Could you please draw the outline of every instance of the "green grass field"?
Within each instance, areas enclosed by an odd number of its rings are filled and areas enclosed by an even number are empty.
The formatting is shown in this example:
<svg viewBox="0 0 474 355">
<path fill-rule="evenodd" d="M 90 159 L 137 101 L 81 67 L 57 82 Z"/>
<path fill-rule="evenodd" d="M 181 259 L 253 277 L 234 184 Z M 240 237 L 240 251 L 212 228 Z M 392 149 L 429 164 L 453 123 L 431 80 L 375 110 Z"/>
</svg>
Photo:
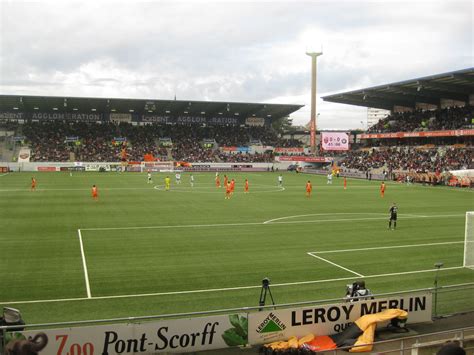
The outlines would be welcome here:
<svg viewBox="0 0 474 355">
<path fill-rule="evenodd" d="M 379 196 L 379 182 L 349 179 L 347 191 L 342 189 L 342 177 L 328 186 L 324 177 L 284 172 L 284 189 L 277 186 L 277 173 L 229 173 L 237 182 L 234 197 L 225 201 L 223 189 L 214 187 L 214 173 L 195 173 L 195 186 L 191 188 L 188 174 L 183 174 L 182 185 L 172 184 L 172 191 L 163 191 L 164 174 L 153 174 L 153 184 L 146 183 L 146 174 L 132 173 L 35 173 L 38 183 L 37 191 L 30 192 L 31 173 L 14 173 L 0 176 L 0 306 L 7 305 L 20 309 L 28 323 L 109 318 L 207 310 L 258 305 L 262 278 L 269 277 L 276 304 L 342 297 L 347 283 L 363 278 L 374 293 L 433 287 L 435 262 L 442 261 L 444 265 L 439 274 L 440 286 L 474 282 L 474 271 L 462 268 L 466 211 L 474 210 L 474 193 L 470 191 L 440 187 L 408 186 L 388 182 L 385 198 Z M 395 201 L 399 207 L 399 219 L 396 232 L 387 229 L 390 204 Z M 315 189 L 311 198 L 305 198 L 305 183 L 310 178 Z M 454 307 L 473 309 L 473 301 L 467 297 Z M 93 184 L 99 186 L 99 201 L 92 201 L 90 190 Z M 250 183 L 250 194 L 243 194 L 243 181 L 248 176 Z"/>
</svg>

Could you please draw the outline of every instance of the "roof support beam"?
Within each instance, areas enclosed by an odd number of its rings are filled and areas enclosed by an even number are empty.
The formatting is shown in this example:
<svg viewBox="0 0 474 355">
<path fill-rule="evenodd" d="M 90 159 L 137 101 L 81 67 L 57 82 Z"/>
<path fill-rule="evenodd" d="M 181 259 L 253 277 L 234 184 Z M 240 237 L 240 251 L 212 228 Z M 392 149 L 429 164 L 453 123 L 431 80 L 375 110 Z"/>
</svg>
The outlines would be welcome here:
<svg viewBox="0 0 474 355">
<path fill-rule="evenodd" d="M 393 106 L 401 106 L 405 107 L 414 108 L 416 103 L 412 101 L 405 99 L 406 100 L 394 99 L 389 96 L 391 95 L 387 95 L 387 97 L 375 96 L 371 97 L 367 95 L 362 95 L 364 96 L 352 96 L 352 99 L 359 100 L 362 102 L 364 102 L 368 103 L 372 101 L 373 102 L 379 102 L 384 103 L 389 106 L 393 109 Z M 344 95 L 343 94 L 344 98 L 348 98 L 348 95 Z M 374 100 L 373 97 L 377 97 L 377 100 Z M 371 107 L 373 106 L 370 106 L 366 104 L 366 106 Z"/>
<path fill-rule="evenodd" d="M 471 88 L 467 86 L 455 85 L 448 84 L 430 81 L 417 81 L 417 84 L 421 85 L 423 87 L 429 87 L 439 89 L 446 91 L 463 94 L 467 95 L 473 92 L 474 92 L 474 88 Z"/>
<path fill-rule="evenodd" d="M 338 98 L 329 98 L 325 99 L 323 98 L 325 101 L 352 105 L 377 108 L 388 110 L 393 110 L 393 105 L 390 105 L 390 103 L 383 101 L 373 99 L 369 99 L 364 101 L 359 98 L 351 98 L 344 95 L 344 97 Z"/>
<path fill-rule="evenodd" d="M 401 91 L 407 95 L 428 97 L 442 99 L 448 99 L 460 101 L 468 101 L 469 98 L 468 95 L 450 92 L 448 91 L 438 91 L 428 89 L 420 86 L 420 90 L 401 86 L 399 87 L 394 87 L 393 89 Z"/>
<path fill-rule="evenodd" d="M 439 106 L 440 100 L 435 98 L 425 97 L 420 95 L 416 97 L 412 95 L 407 95 L 391 93 L 387 93 L 376 91 L 363 91 L 363 94 L 368 96 L 377 97 L 390 100 L 394 100 L 402 102 L 409 102 L 414 104 L 419 103 L 426 103 L 434 105 Z"/>
<path fill-rule="evenodd" d="M 456 73 L 452 75 L 453 77 L 458 79 L 465 80 L 473 84 L 474 84 L 474 77 L 473 75 L 469 75 L 466 73 Z"/>
</svg>

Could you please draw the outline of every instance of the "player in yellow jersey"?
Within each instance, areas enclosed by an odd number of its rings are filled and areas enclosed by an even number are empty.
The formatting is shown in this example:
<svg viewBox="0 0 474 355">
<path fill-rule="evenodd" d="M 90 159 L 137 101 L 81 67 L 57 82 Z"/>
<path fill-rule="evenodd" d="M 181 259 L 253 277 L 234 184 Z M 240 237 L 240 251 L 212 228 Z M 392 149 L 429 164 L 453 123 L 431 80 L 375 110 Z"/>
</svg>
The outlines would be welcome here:
<svg viewBox="0 0 474 355">
<path fill-rule="evenodd" d="M 165 179 L 165 190 L 168 191 L 170 190 L 170 184 L 171 180 L 168 175 Z"/>
</svg>

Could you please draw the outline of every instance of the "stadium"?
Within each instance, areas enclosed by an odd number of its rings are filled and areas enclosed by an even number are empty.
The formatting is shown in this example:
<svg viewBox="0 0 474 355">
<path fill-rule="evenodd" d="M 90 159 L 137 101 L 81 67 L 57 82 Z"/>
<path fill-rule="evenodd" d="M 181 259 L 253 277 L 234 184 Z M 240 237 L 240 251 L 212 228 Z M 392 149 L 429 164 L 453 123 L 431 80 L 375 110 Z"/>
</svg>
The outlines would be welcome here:
<svg viewBox="0 0 474 355">
<path fill-rule="evenodd" d="M 24 318 L 33 323 L 47 323 L 195 312 L 263 305 L 260 280 L 270 277 L 271 300 L 279 305 L 339 298 L 346 284 L 363 277 L 375 295 L 426 289 L 432 291 L 434 277 L 441 284 L 435 314 L 449 314 L 472 310 L 472 227 L 467 227 L 466 212 L 472 209 L 474 113 L 472 107 L 474 69 L 469 69 L 328 96 L 323 99 L 380 108 L 392 107 L 392 114 L 364 132 L 321 132 L 317 137 L 317 152 L 296 137 L 308 138 L 309 133 L 279 132 L 271 126 L 301 107 L 293 105 L 252 103 L 202 102 L 56 97 L 0 96 L 2 134 L 2 231 L 12 238 L 2 243 L 4 269 L 15 268 L 2 274 L 2 305 L 21 309 Z M 398 229 L 387 229 L 387 210 L 393 199 L 400 206 Z M 231 200 L 223 199 L 228 179 L 234 179 L 237 186 Z M 311 180 L 315 190 L 310 198 L 304 196 L 305 181 Z M 346 148 L 328 146 L 342 135 L 346 138 Z M 95 202 L 90 196 L 90 186 L 97 185 L 101 195 Z M 381 197 L 378 189 L 382 180 L 387 186 L 386 195 Z M 164 188 L 165 176 L 173 178 L 169 191 Z M 249 179 L 248 194 L 244 190 L 244 179 Z M 297 171 L 286 171 L 290 165 L 297 165 Z M 33 176 L 37 186 L 29 186 Z M 215 183 L 222 178 L 223 188 Z"/>
<path fill-rule="evenodd" d="M 362 107 L 373 119 L 362 128 L 327 128 L 319 122 L 316 61 L 322 52 L 312 53 L 311 105 L 295 104 L 295 100 L 249 101 L 209 100 L 203 92 L 202 100 L 124 97 L 104 95 L 25 94 L 21 92 L 0 94 L 0 354 L 65 354 L 69 355 L 182 353 L 217 354 L 302 354 L 355 352 L 413 354 L 474 354 L 474 67 L 404 77 L 400 82 L 387 80 L 345 91 L 346 85 L 321 97 L 325 105 L 341 105 L 343 111 Z M 292 117 L 310 108 L 305 125 L 292 124 Z"/>
</svg>

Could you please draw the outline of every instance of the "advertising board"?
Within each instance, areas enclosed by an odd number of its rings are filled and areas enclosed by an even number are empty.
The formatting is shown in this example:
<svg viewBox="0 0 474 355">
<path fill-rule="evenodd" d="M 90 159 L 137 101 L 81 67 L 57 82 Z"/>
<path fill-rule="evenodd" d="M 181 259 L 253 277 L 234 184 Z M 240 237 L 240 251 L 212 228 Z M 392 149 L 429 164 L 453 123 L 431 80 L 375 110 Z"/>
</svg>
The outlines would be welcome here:
<svg viewBox="0 0 474 355">
<path fill-rule="evenodd" d="M 248 344 L 247 333 L 248 326 L 246 314 L 234 314 L 207 317 L 167 320 L 138 324 L 118 324 L 56 329 L 34 330 L 28 331 L 7 333 L 6 346 L 13 346 L 13 342 L 31 338 L 36 339 L 36 343 L 47 343 L 41 351 L 41 355 L 56 355 L 79 354 L 86 355 L 101 354 L 105 355 L 130 353 L 141 354 L 164 353 L 183 353 L 225 348 Z"/>
<path fill-rule="evenodd" d="M 430 322 L 432 314 L 432 298 L 431 293 L 426 292 L 410 295 L 405 295 L 383 299 L 378 299 L 327 305 L 313 306 L 292 309 L 272 310 L 249 314 L 249 344 L 256 345 L 281 340 L 285 340 L 292 336 L 302 337 L 310 333 L 320 335 L 329 335 L 341 332 L 353 322 L 365 314 L 373 314 L 391 308 L 398 308 L 408 311 L 408 323 Z"/>
</svg>

